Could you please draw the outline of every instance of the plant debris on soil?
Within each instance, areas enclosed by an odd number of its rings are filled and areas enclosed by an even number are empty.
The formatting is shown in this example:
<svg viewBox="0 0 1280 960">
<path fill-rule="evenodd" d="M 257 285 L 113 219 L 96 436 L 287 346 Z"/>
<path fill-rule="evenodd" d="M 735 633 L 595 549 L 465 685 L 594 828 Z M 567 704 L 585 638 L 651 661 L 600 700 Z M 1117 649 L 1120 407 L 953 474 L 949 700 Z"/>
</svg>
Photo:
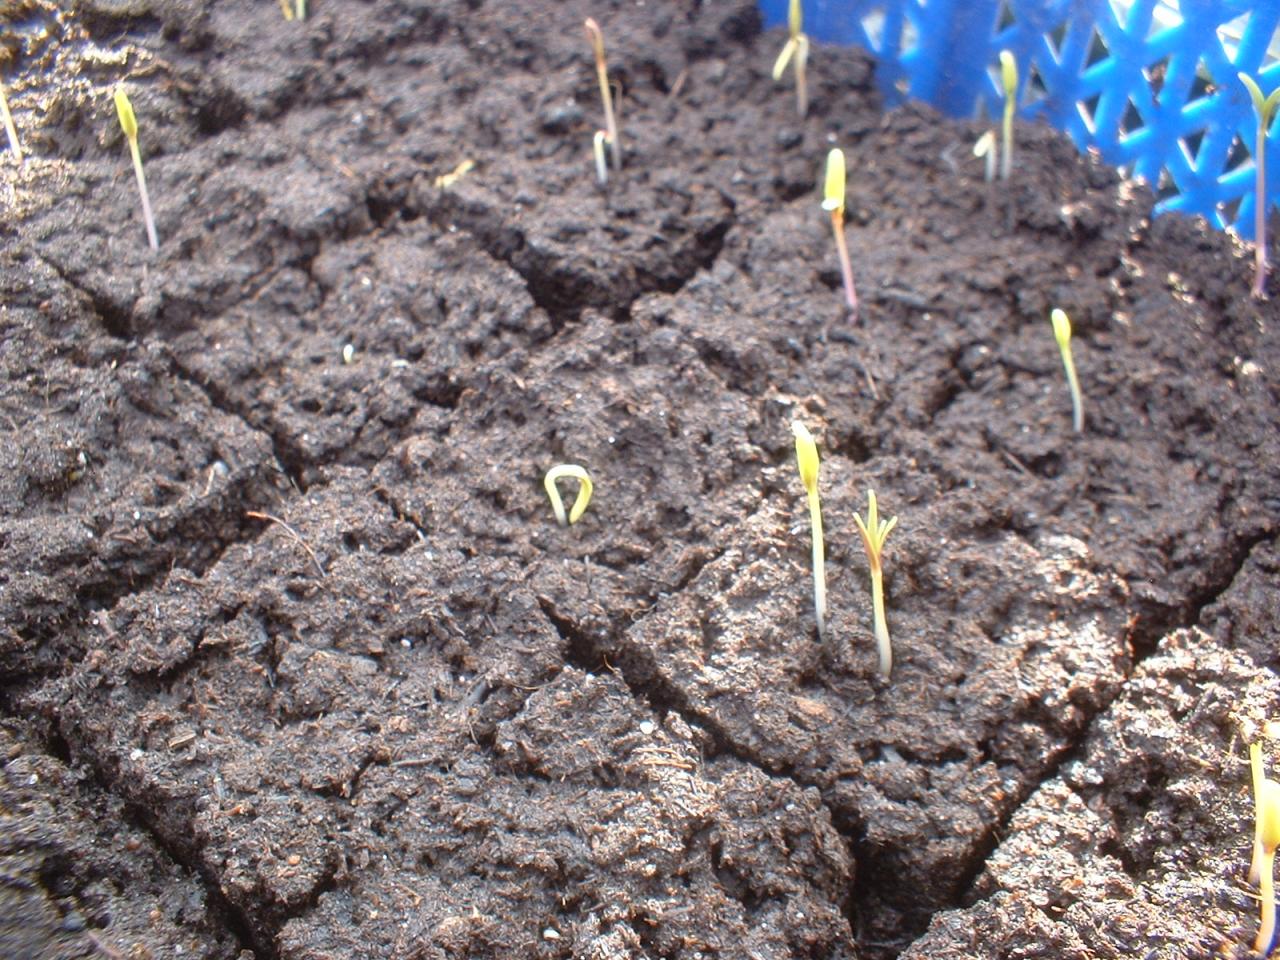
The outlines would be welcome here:
<svg viewBox="0 0 1280 960">
<path fill-rule="evenodd" d="M 390 0 L 312 5 L 300 22 L 265 0 L 25 0 L 0 11 L 0 58 L 27 161 L 0 155 L 0 679 L 0 957 L 261 960 L 500 958 L 1246 957 L 1257 926 L 1247 745 L 1280 710 L 1276 301 L 1251 300 L 1249 251 L 1197 220 L 1151 217 L 1152 194 L 1042 126 L 1020 125 L 1014 177 L 992 191 L 969 148 L 983 130 L 912 104 L 886 111 L 866 53 L 816 46 L 809 60 L 809 116 L 768 75 L 783 33 L 764 31 L 752 1 Z M 870 488 L 898 522 L 883 555 L 894 672 L 879 677 L 865 555 L 853 522 Z M 813 622 L 807 504 L 793 462 L 792 419 L 815 431 L 827 545 L 828 637 Z M 597 184 L 590 143 L 602 120 L 585 17 L 601 24 L 621 108 L 622 169 Z M 847 231 L 861 307 L 851 322 L 818 181 L 830 146 L 848 156 Z M 121 83 L 134 102 L 160 241 L 150 252 L 111 93 Z M 590 508 L 573 527 L 556 525 L 541 480 L 554 463 L 582 464 L 596 485 Z M 1088 418 L 1078 435 L 1049 317 L 1067 311 Z"/>
</svg>

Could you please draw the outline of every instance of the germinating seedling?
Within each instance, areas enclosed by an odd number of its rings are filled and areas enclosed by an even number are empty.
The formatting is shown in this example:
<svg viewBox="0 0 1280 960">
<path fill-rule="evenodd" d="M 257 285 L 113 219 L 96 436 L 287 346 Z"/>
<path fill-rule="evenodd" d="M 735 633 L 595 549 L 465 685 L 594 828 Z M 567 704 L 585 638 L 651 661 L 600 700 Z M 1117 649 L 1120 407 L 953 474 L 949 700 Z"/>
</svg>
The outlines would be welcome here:
<svg viewBox="0 0 1280 960">
<path fill-rule="evenodd" d="M 143 211 L 144 220 L 150 247 L 154 250 L 158 250 L 158 241 L 138 143 L 138 126 L 132 106 L 123 88 L 117 87 L 114 93 L 114 99 L 120 124 L 129 144 Z"/>
<path fill-rule="evenodd" d="M 780 80 L 789 62 L 794 58 L 795 63 L 794 70 L 798 112 L 801 117 L 806 116 L 808 103 L 806 72 L 807 59 L 809 50 L 809 40 L 802 30 L 802 13 L 800 0 L 791 0 L 788 15 L 789 37 L 775 62 L 772 75 L 775 82 Z"/>
<path fill-rule="evenodd" d="M 1255 804 L 1255 836 L 1254 861 L 1251 867 L 1251 879 L 1257 879 L 1261 904 L 1260 923 L 1254 946 L 1254 951 L 1264 956 L 1268 954 L 1275 934 L 1276 917 L 1274 879 L 1274 861 L 1277 848 L 1280 844 L 1280 784 L 1264 775 L 1260 742 L 1249 745 Z"/>
<path fill-rule="evenodd" d="M 841 268 L 846 300 L 851 316 L 856 318 L 858 303 L 844 229 L 846 166 L 844 153 L 838 148 L 830 150 L 827 161 L 822 208 L 830 212 Z"/>
<path fill-rule="evenodd" d="M 559 464 L 549 469 L 544 478 L 544 486 L 557 521 L 562 526 L 570 525 L 577 522 L 583 515 L 592 497 L 593 485 L 590 477 L 583 467 L 571 464 Z M 576 479 L 579 484 L 578 495 L 567 517 L 557 485 L 557 481 L 566 477 Z"/>
<path fill-rule="evenodd" d="M 1071 394 L 1073 409 L 1073 429 L 1077 434 L 1083 431 L 1084 419 L 1082 397 L 1070 343 L 1072 334 L 1071 323 L 1066 313 L 1060 309 L 1054 308 L 1051 313 L 1051 321 L 1055 338 L 1061 355 Z"/>
<path fill-rule="evenodd" d="M 1013 147 L 1013 121 L 1016 104 L 1016 96 L 1018 80 L 1018 70 L 1016 62 L 1011 52 L 1003 49 L 999 54 L 1003 92 L 1005 100 L 1002 127 L 1002 147 L 1000 169 L 1001 180 L 1007 180 L 1011 174 Z"/>
<path fill-rule="evenodd" d="M 872 587 L 874 630 L 878 649 L 880 675 L 887 680 L 892 670 L 892 652 L 885 610 L 882 564 L 882 553 L 885 541 L 897 522 L 896 516 L 887 521 L 880 520 L 875 492 L 868 489 L 868 514 L 865 524 L 861 516 L 855 514 L 855 521 L 862 539 L 869 564 Z"/>
<path fill-rule="evenodd" d="M 807 495 L 812 529 L 812 554 L 814 606 L 819 638 L 824 641 L 826 635 L 826 585 L 824 559 L 825 554 L 821 512 L 818 488 L 819 460 L 815 441 L 805 425 L 797 420 L 791 424 L 794 437 L 799 474 Z"/>
<path fill-rule="evenodd" d="M 1265 160 L 1267 133 L 1280 105 L 1280 88 L 1265 98 L 1256 82 L 1246 74 L 1240 72 L 1239 77 L 1249 92 L 1258 122 L 1256 134 L 1254 158 L 1256 171 L 1255 190 L 1255 274 L 1252 295 L 1259 300 L 1265 296 L 1265 281 L 1267 269 L 1266 218 L 1267 206 L 1265 187 Z"/>
<path fill-rule="evenodd" d="M 994 181 L 996 172 L 996 137 L 994 131 L 988 130 L 974 143 L 973 156 L 984 159 L 984 179 L 986 183 L 990 184 Z"/>
<path fill-rule="evenodd" d="M 597 75 L 605 116 L 605 139 L 609 146 L 614 170 L 621 170 L 621 152 L 618 129 L 613 104 L 611 88 L 609 83 L 602 31 L 594 18 L 587 18 L 583 23 L 593 50 Z M 597 168 L 599 172 L 599 164 L 598 160 L 600 148 L 597 144 Z"/>
<path fill-rule="evenodd" d="M 23 163 L 24 158 L 16 128 L 9 109 L 5 87 L 0 82 L 0 117 L 3 121 L 10 148 L 19 164 Z"/>
</svg>

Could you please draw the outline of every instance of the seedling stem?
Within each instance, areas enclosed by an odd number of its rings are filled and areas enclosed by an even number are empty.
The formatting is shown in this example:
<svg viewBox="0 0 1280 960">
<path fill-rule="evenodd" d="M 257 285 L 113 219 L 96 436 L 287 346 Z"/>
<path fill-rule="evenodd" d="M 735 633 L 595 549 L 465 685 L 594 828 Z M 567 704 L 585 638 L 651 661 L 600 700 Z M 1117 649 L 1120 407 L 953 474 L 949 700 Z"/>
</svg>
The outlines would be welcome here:
<svg viewBox="0 0 1280 960">
<path fill-rule="evenodd" d="M 142 163 L 138 140 L 138 126 L 132 106 L 122 87 L 117 87 L 114 92 L 114 99 L 120 124 L 128 141 L 142 205 L 144 220 L 150 247 L 154 250 L 158 250 L 158 241 Z"/>
<path fill-rule="evenodd" d="M 816 444 L 811 434 L 801 421 L 792 421 L 792 429 L 795 440 L 798 470 L 807 495 L 812 529 L 812 554 L 814 606 L 819 639 L 826 640 L 826 598 L 825 553 L 821 512 L 818 487 L 819 462 Z"/>
<path fill-rule="evenodd" d="M 603 37 L 600 27 L 593 18 L 587 18 L 583 23 L 593 50 L 599 87 L 605 113 L 606 137 L 609 144 L 614 170 L 621 170 L 621 158 L 619 134 L 613 107 L 612 93 L 608 76 Z"/>
<path fill-rule="evenodd" d="M 844 228 L 846 166 L 843 151 L 837 148 L 829 152 L 827 163 L 822 207 L 831 213 L 833 229 L 839 257 L 847 305 L 851 316 L 856 319 L 858 304 Z"/>
<path fill-rule="evenodd" d="M 544 480 L 544 486 L 557 521 L 562 526 L 570 525 L 577 522 L 585 512 L 593 493 L 593 485 L 589 475 L 583 467 L 571 464 L 558 464 L 547 471 Z M 563 477 L 575 478 L 579 483 L 578 494 L 573 506 L 567 516 L 556 482 Z"/>
<path fill-rule="evenodd" d="M 1011 52 L 1003 49 L 999 54 L 1003 91 L 1005 99 L 1002 128 L 1002 148 L 1000 174 L 1002 180 L 1009 179 L 1012 167 L 1013 141 L 1012 133 L 1018 80 L 1018 70 L 1016 62 Z"/>
<path fill-rule="evenodd" d="M 1055 339 L 1060 351 L 1070 390 L 1073 408 L 1073 429 L 1077 434 L 1083 431 L 1084 419 L 1082 397 L 1070 343 L 1072 332 L 1071 323 L 1066 313 L 1055 307 L 1051 313 L 1051 318 Z"/>
<path fill-rule="evenodd" d="M 1269 952 L 1275 932 L 1276 918 L 1274 879 L 1274 860 L 1277 848 L 1280 844 L 1280 784 L 1266 777 L 1262 772 L 1261 743 L 1255 742 L 1249 746 L 1254 785 L 1256 822 L 1255 833 L 1255 864 L 1258 868 L 1259 897 L 1261 902 L 1260 923 L 1254 946 L 1254 951 L 1266 957 Z"/>
<path fill-rule="evenodd" d="M 788 64 L 794 56 L 797 103 L 797 111 L 802 118 L 806 115 L 808 105 L 806 67 L 810 41 L 802 31 L 802 12 L 800 0 L 791 0 L 788 15 L 789 37 L 775 62 L 772 75 L 775 82 L 780 80 Z"/>
<path fill-rule="evenodd" d="M 991 130 L 987 130 L 976 142 L 973 149 L 974 157 L 984 158 L 984 179 L 987 184 L 991 184 L 995 180 L 996 168 L 996 142 L 995 133 Z"/>
<path fill-rule="evenodd" d="M 868 560 L 872 585 L 874 629 L 879 657 L 879 669 L 882 677 L 888 680 L 892 669 L 892 653 L 886 615 L 883 587 L 882 554 L 884 543 L 897 522 L 896 516 L 887 521 L 882 521 L 879 516 L 876 496 L 873 490 L 868 490 L 868 515 L 865 523 L 860 515 L 855 514 L 855 522 L 861 535 Z"/>
<path fill-rule="evenodd" d="M 25 161 L 16 129 L 8 106 L 6 90 L 2 82 L 0 82 L 0 112 L 8 139 L 9 145 L 15 156 L 16 161 L 21 164 Z"/>
<path fill-rule="evenodd" d="M 1246 74 L 1240 72 L 1238 76 L 1249 92 L 1258 121 L 1254 157 L 1256 171 L 1255 192 L 1255 275 L 1252 294 L 1255 299 L 1265 298 L 1265 284 L 1267 268 L 1266 217 L 1268 205 L 1265 192 L 1265 164 L 1267 133 L 1280 105 L 1280 87 L 1264 99 L 1258 84 Z"/>
<path fill-rule="evenodd" d="M 593 139 L 593 151 L 598 183 L 602 186 L 607 185 L 608 177 L 608 167 L 606 157 L 606 145 L 608 138 L 606 131 L 597 129 Z"/>
</svg>

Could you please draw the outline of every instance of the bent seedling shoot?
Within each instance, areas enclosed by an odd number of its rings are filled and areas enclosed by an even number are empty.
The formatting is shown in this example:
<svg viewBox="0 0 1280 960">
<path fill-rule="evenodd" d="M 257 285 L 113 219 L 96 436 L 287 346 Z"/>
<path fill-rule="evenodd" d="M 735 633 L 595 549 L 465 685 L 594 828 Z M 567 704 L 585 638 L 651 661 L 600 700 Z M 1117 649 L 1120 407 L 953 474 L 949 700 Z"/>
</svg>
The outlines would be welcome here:
<svg viewBox="0 0 1280 960">
<path fill-rule="evenodd" d="M 562 526 L 575 524 L 585 512 L 593 494 L 593 483 L 587 471 L 582 466 L 571 464 L 558 464 L 549 469 L 544 478 L 544 486 L 558 524 Z M 577 479 L 579 486 L 577 496 L 572 508 L 567 515 L 556 483 L 563 478 Z"/>
<path fill-rule="evenodd" d="M 802 31 L 802 12 L 800 0 L 791 0 L 788 13 L 789 36 L 775 62 L 772 73 L 773 82 L 779 82 L 789 63 L 794 59 L 794 71 L 796 87 L 797 111 L 801 117 L 807 116 L 808 100 L 806 71 L 809 48 L 809 39 Z"/>
<path fill-rule="evenodd" d="M 604 140 L 609 146 L 614 171 L 621 170 L 621 151 L 619 135 L 608 72 L 602 31 L 594 18 L 587 18 L 583 23 L 593 50 L 597 77 L 605 118 Z M 598 177 L 603 184 L 607 179 L 607 170 L 604 177 L 600 177 L 601 166 L 600 159 L 602 151 L 599 132 L 596 133 L 594 144 Z"/>
</svg>

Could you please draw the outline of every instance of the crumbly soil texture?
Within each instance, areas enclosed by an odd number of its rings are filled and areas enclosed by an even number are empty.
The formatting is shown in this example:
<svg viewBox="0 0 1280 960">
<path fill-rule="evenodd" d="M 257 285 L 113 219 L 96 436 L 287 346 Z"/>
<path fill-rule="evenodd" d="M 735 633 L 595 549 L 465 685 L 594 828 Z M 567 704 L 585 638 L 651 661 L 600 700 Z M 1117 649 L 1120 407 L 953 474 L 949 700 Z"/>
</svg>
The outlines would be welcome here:
<svg viewBox="0 0 1280 960">
<path fill-rule="evenodd" d="M 0 11 L 5 82 L 26 162 L 0 161 L 0 956 L 263 960 L 509 958 L 1245 957 L 1256 931 L 1257 901 L 1245 877 L 1253 831 L 1246 746 L 1279 711 L 1277 300 L 1251 300 L 1249 251 L 1196 220 L 1151 217 L 1152 195 L 1044 127 L 1020 125 L 1013 178 L 989 187 L 970 148 L 982 129 L 911 104 L 886 111 L 867 55 L 818 45 L 809 60 L 810 114 L 769 73 L 782 40 L 747 1 L 315 0 L 301 22 L 266 0 L 17 0 Z M 793 419 L 818 437 L 829 603 L 825 637 L 814 623 L 808 505 L 794 464 Z M 895 526 L 883 552 L 893 674 L 878 671 L 868 561 L 854 523 L 872 489 Z M 598 185 L 590 146 L 602 117 L 584 17 L 601 23 L 621 116 L 620 166 Z M 847 232 L 861 306 L 851 317 L 817 180 L 833 145 L 849 157 Z M 150 251 L 111 92 L 122 83 L 133 100 L 160 246 Z M 586 467 L 596 492 L 579 523 L 556 525 L 542 480 L 560 462 Z M 1080 434 L 1048 317 L 1055 306 L 1070 315 L 1086 421 Z"/>
</svg>

